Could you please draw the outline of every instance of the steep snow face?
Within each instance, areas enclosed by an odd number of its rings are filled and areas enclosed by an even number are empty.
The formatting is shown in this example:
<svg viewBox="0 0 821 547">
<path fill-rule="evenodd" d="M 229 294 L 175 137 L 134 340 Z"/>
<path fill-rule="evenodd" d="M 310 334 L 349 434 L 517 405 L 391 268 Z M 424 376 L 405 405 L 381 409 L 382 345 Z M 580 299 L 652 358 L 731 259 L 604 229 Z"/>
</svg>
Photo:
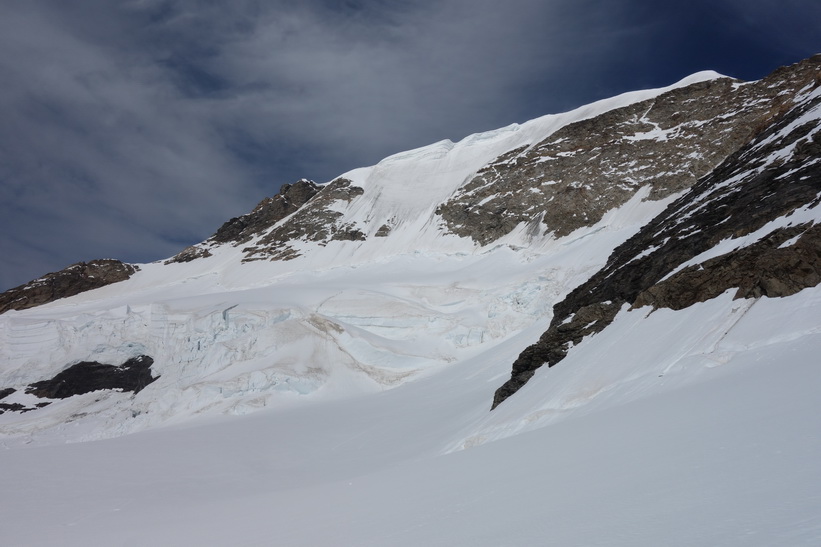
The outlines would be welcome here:
<svg viewBox="0 0 821 547">
<path fill-rule="evenodd" d="M 358 169 L 342 175 L 364 189 L 366 193 L 346 211 L 345 220 L 351 222 L 366 222 L 376 227 L 393 222 L 404 223 L 422 218 L 429 222 L 436 207 L 445 201 L 477 171 L 493 159 L 509 151 L 545 138 L 561 128 L 581 120 L 593 118 L 607 112 L 660 95 L 671 90 L 722 77 L 718 73 L 708 71 L 695 74 L 669 87 L 628 93 L 613 98 L 600 101 L 563 114 L 546 116 L 521 124 L 513 124 L 505 128 L 469 136 L 455 144 L 447 140 L 418 149 L 390 156 L 373 167 Z"/>
</svg>

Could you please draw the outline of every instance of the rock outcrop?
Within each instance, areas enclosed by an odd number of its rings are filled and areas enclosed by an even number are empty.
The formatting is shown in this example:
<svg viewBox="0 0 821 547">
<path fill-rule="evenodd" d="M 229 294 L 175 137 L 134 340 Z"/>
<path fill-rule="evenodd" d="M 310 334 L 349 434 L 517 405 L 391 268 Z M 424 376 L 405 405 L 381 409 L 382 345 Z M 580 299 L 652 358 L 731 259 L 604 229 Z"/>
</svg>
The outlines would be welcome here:
<svg viewBox="0 0 821 547">
<path fill-rule="evenodd" d="M 137 393 L 160 377 L 151 375 L 151 367 L 155 361 L 145 354 L 129 359 L 119 366 L 90 361 L 76 363 L 56 374 L 53 378 L 32 383 L 25 388 L 25 393 L 43 399 L 61 399 L 101 390 L 113 390 Z M 0 414 L 7 412 L 25 413 L 47 406 L 53 401 L 43 401 L 38 403 L 0 402 Z M 18 392 L 13 388 L 1 388 L 0 393 L 0 401 Z"/>
<path fill-rule="evenodd" d="M 501 156 L 481 170 L 448 201 L 437 208 L 450 232 L 485 245 L 509 233 L 521 223 L 531 224 L 540 231 L 564 236 L 579 228 L 596 224 L 607 211 L 626 203 L 641 187 L 650 186 L 649 199 L 659 199 L 685 190 L 792 107 L 799 91 L 815 84 L 821 71 L 821 55 L 777 71 L 760 81 L 744 83 L 727 78 L 707 81 L 672 90 L 653 99 L 636 103 L 563 127 L 538 144 L 513 150 Z"/>
<path fill-rule="evenodd" d="M 683 309 L 692 305 L 718 296 L 729 289 L 736 289 L 735 298 L 781 297 L 793 295 L 805 288 L 818 285 L 821 281 L 821 225 L 800 224 L 795 226 L 775 230 L 762 239 L 751 245 L 688 267 L 644 290 L 636 298 L 633 307 L 651 306 L 655 308 Z"/>
<path fill-rule="evenodd" d="M 33 383 L 26 389 L 26 393 L 32 394 L 40 398 L 61 399 L 98 390 L 118 390 L 137 393 L 159 378 L 151 375 L 151 367 L 154 361 L 150 356 L 142 355 L 128 360 L 120 366 L 110 365 L 92 361 L 77 363 L 62 371 L 50 379 Z"/>
<path fill-rule="evenodd" d="M 196 259 L 211 256 L 210 247 L 215 245 L 228 243 L 236 246 L 245 244 L 270 229 L 278 222 L 295 212 L 316 195 L 320 191 L 320 187 L 312 181 L 305 179 L 301 179 L 295 183 L 283 185 L 277 195 L 264 199 L 248 214 L 233 218 L 223 224 L 214 235 L 201 244 L 188 247 L 164 263 L 172 263 L 189 262 Z"/>
<path fill-rule="evenodd" d="M 295 212 L 312 198 L 321 190 L 313 181 L 303 179 L 293 184 L 287 184 L 282 186 L 279 193 L 273 197 L 262 200 L 250 213 L 224 223 L 208 241 L 218 243 L 233 243 L 240 245 L 248 242 L 255 236 L 262 233 L 287 216 Z"/>
<path fill-rule="evenodd" d="M 246 256 L 245 261 L 266 259 L 277 260 L 289 260 L 301 255 L 295 245 L 299 241 L 307 241 L 325 244 L 333 240 L 357 241 L 366 239 L 364 233 L 356 227 L 339 221 L 343 214 L 334 209 L 334 205 L 341 202 L 348 203 L 355 197 L 363 194 L 364 190 L 345 178 L 337 178 L 321 188 L 311 201 L 290 217 L 288 221 L 277 226 L 263 237 L 244 249 Z"/>
<path fill-rule="evenodd" d="M 338 178 L 321 187 L 310 180 L 303 179 L 291 185 L 284 185 L 276 196 L 262 200 L 251 213 L 234 218 L 223 224 L 212 237 L 202 243 L 185 249 L 166 263 L 187 262 L 211 255 L 210 248 L 224 244 L 243 246 L 244 262 L 259 260 L 289 260 L 300 256 L 298 241 L 306 241 L 326 244 L 331 241 L 359 241 L 365 239 L 365 234 L 355 226 L 339 221 L 343 214 L 333 208 L 338 202 L 348 203 L 355 197 L 363 194 L 363 189 L 353 185 L 349 179 Z"/>
<path fill-rule="evenodd" d="M 47 274 L 26 284 L 10 289 L 0 295 L 0 313 L 12 310 L 21 310 L 30 308 L 128 279 L 139 269 L 135 266 L 113 259 L 101 259 L 88 262 L 81 262 L 70 266 L 60 271 Z"/>
</svg>

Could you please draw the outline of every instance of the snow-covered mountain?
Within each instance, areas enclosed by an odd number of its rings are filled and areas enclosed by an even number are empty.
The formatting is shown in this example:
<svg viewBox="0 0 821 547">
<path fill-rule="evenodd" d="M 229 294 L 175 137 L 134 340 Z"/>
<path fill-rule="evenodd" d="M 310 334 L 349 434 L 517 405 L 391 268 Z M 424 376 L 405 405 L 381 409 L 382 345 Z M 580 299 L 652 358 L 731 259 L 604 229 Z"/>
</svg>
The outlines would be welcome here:
<svg viewBox="0 0 821 547">
<path fill-rule="evenodd" d="M 301 179 L 218 229 L 212 237 L 164 261 L 134 266 L 107 259 L 72 266 L 0 295 L 0 436 L 4 461 L 3 491 L 21 492 L 3 527 L 14 543 L 271 544 L 295 545 L 542 544 L 813 544 L 821 540 L 818 358 L 821 347 L 821 55 L 752 82 L 741 82 L 710 72 L 698 73 L 667 88 L 628 93 L 568 112 L 395 155 L 322 184 Z M 41 473 L 51 460 L 67 470 Z M 61 445 L 116 437 L 104 442 Z"/>
</svg>

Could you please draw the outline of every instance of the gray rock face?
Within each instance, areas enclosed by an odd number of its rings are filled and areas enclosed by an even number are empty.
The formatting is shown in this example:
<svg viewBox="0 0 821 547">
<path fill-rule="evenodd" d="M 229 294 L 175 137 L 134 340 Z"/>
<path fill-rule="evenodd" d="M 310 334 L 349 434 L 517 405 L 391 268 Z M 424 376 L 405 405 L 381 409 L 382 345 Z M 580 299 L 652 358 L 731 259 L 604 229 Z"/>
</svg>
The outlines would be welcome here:
<svg viewBox="0 0 821 547">
<path fill-rule="evenodd" d="M 26 284 L 10 289 L 0 295 L 0 313 L 12 310 L 22 310 L 47 303 L 128 279 L 139 269 L 135 265 L 123 263 L 114 259 L 101 259 L 74 264 L 60 271 L 47 274 Z"/>
<path fill-rule="evenodd" d="M 201 258 L 206 258 L 212 256 L 212 254 L 209 249 L 203 246 L 193 245 L 188 247 L 173 257 L 165 261 L 164 264 L 180 263 L 189 262 Z"/>
<path fill-rule="evenodd" d="M 287 222 L 281 224 L 260 239 L 253 245 L 243 249 L 246 255 L 245 261 L 266 259 L 277 260 L 288 260 L 298 257 L 299 253 L 292 244 L 299 240 L 324 243 L 334 240 L 343 240 L 356 241 L 365 239 L 365 234 L 353 226 L 339 222 L 342 213 L 335 210 L 330 206 L 339 201 L 349 203 L 354 197 L 364 194 L 364 189 L 353 185 L 349 179 L 339 178 L 327 184 L 303 207 L 289 218 Z"/>
<path fill-rule="evenodd" d="M 497 390 L 493 403 L 494 408 L 526 383 L 540 366 L 555 366 L 582 337 L 599 332 L 609 325 L 623 305 L 664 307 L 678 309 L 715 297 L 729 289 L 736 288 L 735 298 L 777 297 L 790 295 L 821 282 L 821 227 L 804 223 L 790 223 L 762 234 L 754 243 L 678 271 L 679 267 L 722 242 L 756 232 L 775 219 L 787 218 L 799 208 L 818 205 L 821 198 L 821 119 L 810 113 L 821 106 L 821 95 L 810 93 L 821 85 L 817 72 L 815 77 L 796 98 L 797 104 L 759 132 L 756 138 L 731 156 L 627 241 L 615 249 L 604 268 L 554 306 L 554 315 L 549 328 L 536 343 L 524 350 L 513 364 L 510 380 Z M 813 59 L 817 67 L 821 57 Z"/>
<path fill-rule="evenodd" d="M 745 84 L 729 79 L 702 82 L 668 92 L 656 98 L 617 109 L 596 117 L 565 126 L 538 144 L 510 151 L 485 167 L 447 202 L 437 209 L 450 232 L 485 245 L 507 234 L 521 223 L 528 223 L 561 237 L 581 227 L 594 225 L 608 211 L 625 203 L 642 187 L 650 186 L 649 199 L 660 199 L 686 189 L 793 106 L 797 92 L 814 83 L 821 69 L 821 57 L 817 56 L 802 63 L 777 71 L 761 81 Z"/>
<path fill-rule="evenodd" d="M 387 237 L 390 233 L 392 229 L 388 224 L 384 224 L 379 227 L 379 228 L 374 235 L 376 237 Z"/>
<path fill-rule="evenodd" d="M 262 200 L 249 214 L 229 220 L 208 240 L 218 243 L 230 243 L 243 244 L 251 240 L 253 236 L 260 234 L 271 227 L 277 222 L 296 211 L 318 193 L 320 189 L 315 183 L 306 179 L 303 179 L 291 185 L 283 185 L 276 196 Z"/>
<path fill-rule="evenodd" d="M 687 268 L 641 292 L 633 303 L 635 307 L 650 306 L 657 308 L 681 309 L 718 296 L 728 289 L 737 288 L 734 298 L 782 297 L 794 294 L 805 288 L 817 285 L 821 282 L 821 226 L 804 224 L 776 230 L 754 244 Z"/>
<path fill-rule="evenodd" d="M 304 178 L 292 185 L 284 185 L 276 196 L 262 200 L 251 213 L 229 220 L 210 238 L 204 242 L 187 248 L 165 263 L 187 262 L 212 255 L 209 248 L 219 244 L 245 245 L 243 262 L 258 260 L 289 260 L 300 256 L 293 243 L 300 240 L 325 244 L 332 240 L 357 241 L 365 239 L 365 234 L 356 227 L 339 222 L 341 214 L 330 206 L 339 201 L 349 202 L 355 197 L 364 193 L 363 189 L 352 185 L 350 180 L 339 178 L 322 187 Z M 280 223 L 284 218 L 288 221 Z"/>
<path fill-rule="evenodd" d="M 89 361 L 76 363 L 56 374 L 53 378 L 33 383 L 25 389 L 25 393 L 46 399 L 62 399 L 99 390 L 114 390 L 137 393 L 160 377 L 153 377 L 150 370 L 154 360 L 145 354 L 130 359 L 118 366 Z M 50 402 L 43 402 L 32 405 L 24 405 L 20 403 L 0 403 L 0 414 L 7 411 L 22 413 L 32 411 L 50 404 Z M 0 389 L 0 399 L 7 397 L 17 391 L 12 388 Z"/>
<path fill-rule="evenodd" d="M 217 244 L 225 244 L 242 245 L 273 227 L 276 223 L 295 212 L 312 198 L 320 191 L 320 187 L 313 182 L 306 179 L 302 179 L 296 183 L 283 185 L 277 195 L 264 199 L 248 214 L 233 218 L 222 225 L 213 236 L 201 244 L 189 247 L 185 249 L 174 257 L 164 263 L 168 264 L 173 263 L 188 262 L 200 258 L 211 256 L 208 247 Z"/>
<path fill-rule="evenodd" d="M 60 372 L 51 379 L 33 383 L 26 389 L 26 393 L 42 398 L 61 399 L 98 390 L 113 389 L 137 393 L 159 378 L 151 375 L 150 367 L 153 363 L 153 358 L 142 355 L 128 360 L 120 366 L 111 365 L 94 362 L 83 362 L 77 363 Z"/>
</svg>

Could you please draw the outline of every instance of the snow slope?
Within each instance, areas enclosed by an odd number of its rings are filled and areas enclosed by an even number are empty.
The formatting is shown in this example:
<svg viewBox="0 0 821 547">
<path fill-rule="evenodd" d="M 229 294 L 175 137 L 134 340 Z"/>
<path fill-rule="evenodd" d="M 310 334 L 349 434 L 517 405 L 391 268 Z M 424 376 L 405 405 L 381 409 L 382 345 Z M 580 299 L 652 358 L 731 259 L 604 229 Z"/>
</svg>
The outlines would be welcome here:
<svg viewBox="0 0 821 547">
<path fill-rule="evenodd" d="M 579 353 L 574 367 L 547 369 L 488 419 L 488 400 L 522 341 L 513 338 L 487 354 L 455 364 L 439 373 L 388 392 L 159 429 L 99 442 L 0 451 L 2 489 L 8 493 L 1 516 L 5 545 L 541 545 L 817 545 L 821 537 L 818 401 L 820 334 L 816 318 L 821 291 L 810 289 L 790 298 L 758 301 L 745 309 L 728 295 L 681 312 L 637 310 L 623 313 L 604 333 L 597 360 Z M 453 439 L 476 439 L 478 434 L 502 440 L 451 453 Z"/>
</svg>

